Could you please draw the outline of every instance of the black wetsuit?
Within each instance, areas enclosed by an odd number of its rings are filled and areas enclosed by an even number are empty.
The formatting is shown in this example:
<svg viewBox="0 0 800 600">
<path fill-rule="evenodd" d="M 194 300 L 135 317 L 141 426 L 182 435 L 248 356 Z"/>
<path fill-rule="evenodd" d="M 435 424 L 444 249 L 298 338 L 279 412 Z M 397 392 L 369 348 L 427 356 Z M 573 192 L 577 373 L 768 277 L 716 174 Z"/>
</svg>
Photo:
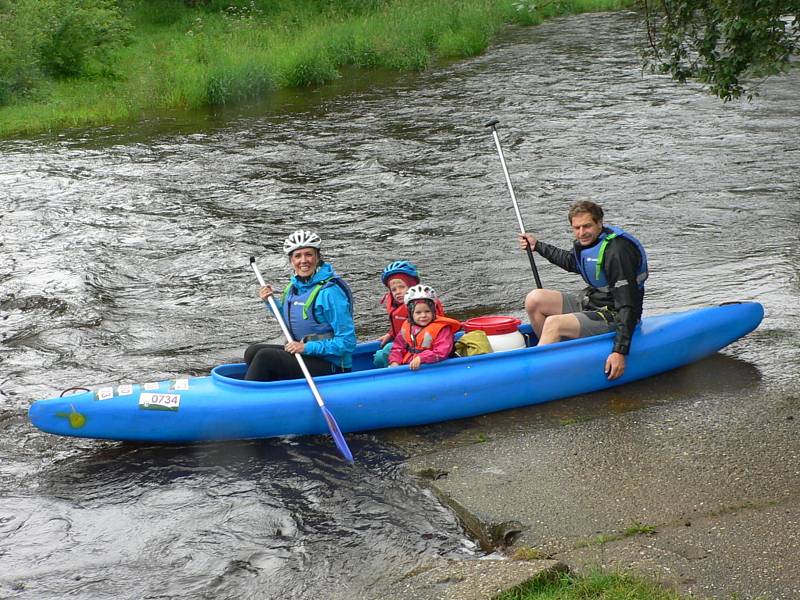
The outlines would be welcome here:
<svg viewBox="0 0 800 600">
<path fill-rule="evenodd" d="M 628 354 L 633 332 L 642 315 L 644 291 L 637 285 L 637 271 L 641 261 L 641 254 L 634 243 L 622 237 L 616 237 L 608 242 L 602 266 L 608 282 L 610 290 L 605 292 L 591 286 L 585 287 L 586 301 L 585 311 L 609 310 L 613 314 L 616 333 L 613 350 L 624 355 Z M 564 250 L 537 240 L 535 250 L 548 261 L 570 272 L 579 273 L 574 252 L 570 250 Z M 578 253 L 584 248 L 576 240 L 573 245 Z"/>
</svg>

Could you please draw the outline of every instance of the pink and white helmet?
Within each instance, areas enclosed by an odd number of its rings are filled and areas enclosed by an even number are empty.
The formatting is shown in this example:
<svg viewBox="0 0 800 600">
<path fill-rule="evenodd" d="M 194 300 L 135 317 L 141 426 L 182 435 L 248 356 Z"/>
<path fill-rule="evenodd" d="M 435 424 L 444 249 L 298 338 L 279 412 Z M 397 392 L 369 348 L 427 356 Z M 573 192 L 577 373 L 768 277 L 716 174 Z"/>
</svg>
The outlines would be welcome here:
<svg viewBox="0 0 800 600">
<path fill-rule="evenodd" d="M 422 284 L 411 286 L 407 291 L 404 297 L 404 302 L 406 305 L 417 300 L 426 300 L 432 303 L 435 303 L 437 296 L 435 290 L 430 286 Z"/>
</svg>

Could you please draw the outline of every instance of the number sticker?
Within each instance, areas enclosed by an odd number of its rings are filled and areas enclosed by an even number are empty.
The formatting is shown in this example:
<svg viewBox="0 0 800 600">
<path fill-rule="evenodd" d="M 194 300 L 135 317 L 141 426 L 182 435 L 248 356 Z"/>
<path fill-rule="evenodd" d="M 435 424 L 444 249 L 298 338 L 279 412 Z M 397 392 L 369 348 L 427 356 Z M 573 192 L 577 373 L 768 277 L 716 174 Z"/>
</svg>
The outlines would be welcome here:
<svg viewBox="0 0 800 600">
<path fill-rule="evenodd" d="M 143 389 L 146 390 L 150 390 L 150 391 L 159 389 L 159 383 L 157 382 L 148 382 L 143 385 Z"/>
<path fill-rule="evenodd" d="M 133 388 L 132 384 L 122 384 L 117 387 L 117 392 L 118 396 L 125 396 L 133 394 Z"/>
<path fill-rule="evenodd" d="M 175 390 L 189 390 L 189 378 L 179 378 L 181 379 L 176 379 L 173 388 Z"/>
<path fill-rule="evenodd" d="M 96 396 L 96 400 L 108 400 L 113 398 L 113 387 L 108 387 L 104 388 L 97 389 Z"/>
<path fill-rule="evenodd" d="M 152 393 L 141 393 L 139 399 L 139 407 L 143 409 L 155 410 L 178 411 L 180 403 L 180 394 Z"/>
</svg>

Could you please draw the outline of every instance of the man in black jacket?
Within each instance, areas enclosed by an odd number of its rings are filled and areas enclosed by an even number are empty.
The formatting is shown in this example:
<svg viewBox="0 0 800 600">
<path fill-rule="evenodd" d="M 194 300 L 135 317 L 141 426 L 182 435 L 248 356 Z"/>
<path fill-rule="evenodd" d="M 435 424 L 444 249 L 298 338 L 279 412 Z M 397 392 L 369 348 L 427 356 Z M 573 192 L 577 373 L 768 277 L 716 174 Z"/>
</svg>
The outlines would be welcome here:
<svg viewBox="0 0 800 600">
<path fill-rule="evenodd" d="M 525 249 L 527 245 L 549 261 L 567 271 L 580 274 L 588 286 L 580 293 L 564 293 L 547 289 L 535 289 L 526 296 L 525 307 L 541 346 L 562 340 L 597 335 L 611 331 L 616 331 L 613 349 L 605 362 L 605 372 L 610 380 L 620 377 L 624 371 L 634 329 L 641 318 L 644 292 L 644 282 L 647 277 L 647 259 L 644 249 L 638 240 L 620 228 L 603 226 L 603 209 L 594 202 L 581 201 L 571 207 L 568 216 L 575 238 L 572 250 L 563 250 L 542 242 L 529 233 L 519 235 L 520 247 Z"/>
</svg>

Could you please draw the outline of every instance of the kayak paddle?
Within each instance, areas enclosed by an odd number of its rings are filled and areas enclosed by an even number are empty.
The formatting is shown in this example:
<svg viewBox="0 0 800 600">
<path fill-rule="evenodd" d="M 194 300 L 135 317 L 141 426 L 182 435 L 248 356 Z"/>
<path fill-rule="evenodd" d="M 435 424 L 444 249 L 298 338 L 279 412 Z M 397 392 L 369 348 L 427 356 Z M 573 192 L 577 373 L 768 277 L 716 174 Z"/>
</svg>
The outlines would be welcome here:
<svg viewBox="0 0 800 600">
<path fill-rule="evenodd" d="M 327 409 L 301 354 L 295 352 L 295 356 L 309 386 L 324 417 L 336 445 L 341 454 L 348 463 L 353 463 L 354 459 L 341 431 L 331 412 Z M 269 296 L 267 300 L 263 303 L 270 308 L 278 323 L 287 342 L 294 341 L 272 296 Z M 266 284 L 256 264 L 254 257 L 250 257 L 250 263 L 261 286 L 264 287 Z"/>
<path fill-rule="evenodd" d="M 484 125 L 491 128 L 510 195 L 521 232 L 524 235 L 525 229 L 506 165 L 499 138 L 496 129 L 496 125 L 499 124 L 499 120 L 495 118 Z M 533 250 L 530 246 L 530 244 L 526 244 L 526 250 L 535 280 L 537 288 L 541 289 L 542 285 L 533 255 Z"/>
</svg>

